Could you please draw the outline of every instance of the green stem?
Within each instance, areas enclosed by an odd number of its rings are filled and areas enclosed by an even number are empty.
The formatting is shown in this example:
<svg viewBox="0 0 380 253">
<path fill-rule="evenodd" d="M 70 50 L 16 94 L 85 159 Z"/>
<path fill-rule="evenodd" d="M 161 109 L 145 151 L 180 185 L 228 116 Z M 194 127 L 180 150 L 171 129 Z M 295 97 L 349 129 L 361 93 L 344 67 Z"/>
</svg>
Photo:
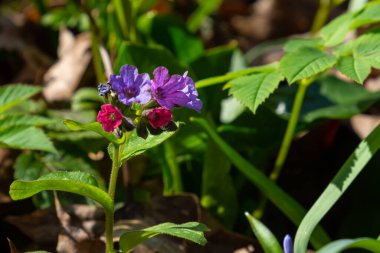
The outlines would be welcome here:
<svg viewBox="0 0 380 253">
<path fill-rule="evenodd" d="M 117 180 L 119 168 L 120 168 L 120 156 L 121 146 L 119 145 L 113 144 L 114 149 L 113 156 L 112 168 L 110 177 L 108 194 L 111 198 L 113 203 L 114 203 L 114 199 Z M 113 235 L 114 213 L 114 209 L 112 206 L 112 210 L 106 210 L 106 253 L 112 253 L 114 252 L 113 245 Z"/>
<path fill-rule="evenodd" d="M 308 87 L 313 80 L 314 79 L 308 79 L 306 80 L 302 80 L 299 84 L 295 99 L 284 137 L 280 148 L 279 153 L 275 162 L 274 168 L 269 176 L 270 180 L 275 182 L 278 178 L 281 173 L 283 167 L 290 148 L 291 143 L 294 135 L 302 106 L 305 95 Z M 262 196 L 259 202 L 257 209 L 253 212 L 253 216 L 259 219 L 262 217 L 268 199 Z"/>
<path fill-rule="evenodd" d="M 293 106 L 286 130 L 279 153 L 275 162 L 274 170 L 272 172 L 269 177 L 272 181 L 276 181 L 280 174 L 284 164 L 289 151 L 290 145 L 292 141 L 295 131 L 296 127 L 299 117 L 302 105 L 307 88 L 310 83 L 308 82 L 301 82 L 298 88 Z"/>
<path fill-rule="evenodd" d="M 96 76 L 98 83 L 100 83 L 104 81 L 103 67 L 102 60 L 99 49 L 100 49 L 100 45 L 98 41 L 98 39 L 94 30 L 95 29 L 91 29 L 90 35 L 91 39 L 91 46 L 93 58 L 93 63 Z"/>
<path fill-rule="evenodd" d="M 325 23 L 327 20 L 331 10 L 332 6 L 333 5 L 331 0 L 320 0 L 319 8 L 318 8 L 311 30 L 311 35 L 314 36 L 317 34 L 317 33 Z"/>
</svg>

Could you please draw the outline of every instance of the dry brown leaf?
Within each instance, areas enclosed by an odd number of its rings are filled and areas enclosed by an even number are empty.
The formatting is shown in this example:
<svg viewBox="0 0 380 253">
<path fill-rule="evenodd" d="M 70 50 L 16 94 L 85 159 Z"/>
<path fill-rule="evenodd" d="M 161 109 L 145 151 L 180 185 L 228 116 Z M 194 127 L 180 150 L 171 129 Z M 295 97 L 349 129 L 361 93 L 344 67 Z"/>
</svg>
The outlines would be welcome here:
<svg viewBox="0 0 380 253">
<path fill-rule="evenodd" d="M 45 86 L 43 93 L 48 102 L 52 102 L 69 100 L 78 86 L 91 60 L 91 50 L 90 35 L 87 33 L 83 33 L 75 36 L 68 30 L 63 28 L 60 30 L 58 56 L 59 54 L 59 60 L 48 70 L 44 76 L 44 82 Z"/>
</svg>

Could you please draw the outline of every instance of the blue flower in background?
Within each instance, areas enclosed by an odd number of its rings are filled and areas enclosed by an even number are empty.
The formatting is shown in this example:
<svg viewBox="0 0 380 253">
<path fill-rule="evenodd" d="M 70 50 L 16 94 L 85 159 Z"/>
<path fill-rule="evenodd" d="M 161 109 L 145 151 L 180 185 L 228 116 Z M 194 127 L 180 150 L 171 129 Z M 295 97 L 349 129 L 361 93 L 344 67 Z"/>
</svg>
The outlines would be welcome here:
<svg viewBox="0 0 380 253">
<path fill-rule="evenodd" d="M 283 243 L 283 247 L 284 253 L 293 253 L 293 245 L 291 236 L 287 234 L 284 238 Z"/>
<path fill-rule="evenodd" d="M 149 75 L 145 73 L 139 75 L 136 67 L 127 64 L 120 68 L 120 75 L 111 75 L 109 81 L 110 84 L 113 91 L 117 92 L 119 101 L 128 106 L 130 106 L 135 102 L 141 104 L 145 104 L 151 100 L 151 95 L 149 91 L 150 89 L 151 83 Z"/>
<path fill-rule="evenodd" d="M 109 85 L 100 83 L 98 86 L 98 91 L 100 96 L 103 96 L 110 91 L 110 87 Z"/>
<path fill-rule="evenodd" d="M 153 97 L 161 106 L 170 110 L 174 107 L 178 106 L 187 107 L 194 110 L 200 112 L 202 106 L 202 101 L 198 98 L 198 94 L 193 81 L 190 77 L 187 77 L 187 71 L 183 76 L 179 75 L 174 75 L 170 76 L 167 68 L 160 66 L 155 69 L 153 73 L 154 79 L 152 82 L 151 92 Z"/>
</svg>

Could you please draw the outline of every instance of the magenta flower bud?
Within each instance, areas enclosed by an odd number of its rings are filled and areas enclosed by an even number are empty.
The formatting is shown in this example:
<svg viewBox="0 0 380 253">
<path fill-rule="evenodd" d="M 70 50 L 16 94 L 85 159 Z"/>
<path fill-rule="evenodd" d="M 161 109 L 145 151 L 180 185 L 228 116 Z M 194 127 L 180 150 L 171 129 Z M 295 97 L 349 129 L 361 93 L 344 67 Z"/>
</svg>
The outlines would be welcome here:
<svg viewBox="0 0 380 253">
<path fill-rule="evenodd" d="M 102 124 L 103 129 L 108 132 L 113 132 L 117 127 L 121 125 L 123 116 L 119 109 L 115 107 L 110 104 L 106 104 L 101 106 L 101 110 L 99 112 L 97 116 L 97 121 L 101 124 Z"/>
<path fill-rule="evenodd" d="M 161 107 L 159 108 L 155 108 L 149 111 L 148 111 L 146 115 L 149 123 L 154 129 L 161 127 L 165 127 L 171 121 L 173 116 L 170 110 Z"/>
</svg>

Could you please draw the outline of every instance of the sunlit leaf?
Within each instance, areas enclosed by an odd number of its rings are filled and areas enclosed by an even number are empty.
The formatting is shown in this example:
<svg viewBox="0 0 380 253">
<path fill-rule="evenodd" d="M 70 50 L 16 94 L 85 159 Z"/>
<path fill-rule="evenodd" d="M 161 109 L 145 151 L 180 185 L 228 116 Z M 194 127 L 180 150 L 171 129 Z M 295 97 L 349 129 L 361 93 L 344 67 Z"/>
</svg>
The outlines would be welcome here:
<svg viewBox="0 0 380 253">
<path fill-rule="evenodd" d="M 71 120 L 66 119 L 65 121 L 64 119 L 64 123 L 70 130 L 77 131 L 85 130 L 94 132 L 104 137 L 110 141 L 114 143 L 120 144 L 123 143 L 124 139 L 122 138 L 118 138 L 112 133 L 107 132 L 103 130 L 102 125 L 97 122 L 90 123 L 84 124 Z"/>
<path fill-rule="evenodd" d="M 281 247 L 276 238 L 268 228 L 261 222 L 246 212 L 245 215 L 248 220 L 253 231 L 263 249 L 265 253 L 283 253 L 282 247 Z"/>
<path fill-rule="evenodd" d="M 82 172 L 76 172 L 56 171 L 43 176 L 36 180 L 31 181 L 17 180 L 12 183 L 10 187 L 10 195 L 13 200 L 18 200 L 30 197 L 42 191 L 49 190 L 53 190 L 69 192 L 81 195 L 92 199 L 96 201 L 108 210 L 112 210 L 112 201 L 107 193 L 96 186 L 97 184 L 95 178 L 90 174 Z"/>
<path fill-rule="evenodd" d="M 164 223 L 154 226 L 140 230 L 129 231 L 123 234 L 120 238 L 120 247 L 123 253 L 131 252 L 131 250 L 139 244 L 150 238 L 154 237 L 161 234 L 173 236 L 189 240 L 201 245 L 205 245 L 207 241 L 204 236 L 204 232 L 208 231 L 208 228 L 204 225 L 200 223 L 196 222 L 189 222 L 181 224 L 168 223 Z"/>
<path fill-rule="evenodd" d="M 380 252 L 380 241 L 370 238 L 359 238 L 355 239 L 341 239 L 330 243 L 326 245 L 315 253 L 338 253 L 343 251 L 343 250 L 356 248 L 359 249 L 363 249 L 367 250 L 371 252 Z"/>
<path fill-rule="evenodd" d="M 150 133 L 146 139 L 140 138 L 142 137 L 137 136 L 136 131 L 133 131 L 125 143 L 124 142 L 123 152 L 121 156 L 121 161 L 122 163 L 131 158 L 138 155 L 143 153 L 147 150 L 156 146 L 160 144 L 167 139 L 172 136 L 175 132 L 164 131 L 164 132 L 159 135 L 151 135 Z M 114 146 L 111 144 L 108 149 L 111 159 L 113 156 L 113 148 L 110 147 Z"/>
<path fill-rule="evenodd" d="M 56 149 L 54 147 L 52 143 L 47 137 L 42 130 L 32 126 L 11 126 L 0 129 L 0 147 L 19 149 L 26 149 L 39 150 L 56 153 Z"/>
<path fill-rule="evenodd" d="M 294 249 L 295 249 L 295 253 L 302 253 L 306 252 L 307 247 L 310 236 L 314 229 L 321 220 L 339 199 L 363 169 L 368 162 L 380 147 L 380 126 L 377 126 L 367 138 L 363 140 L 347 160 L 345 163 L 311 208 L 303 219 L 296 233 Z"/>
<path fill-rule="evenodd" d="M 13 106 L 40 92 L 42 90 L 41 87 L 31 86 L 20 84 L 11 84 L 4 86 L 0 87 L 0 113 L 1 113 L 7 110 Z"/>
<path fill-rule="evenodd" d="M 302 79 L 311 77 L 324 71 L 334 66 L 337 60 L 335 57 L 315 48 L 304 47 L 289 53 L 284 56 L 280 62 L 280 71 L 286 78 L 290 84 Z"/>
<path fill-rule="evenodd" d="M 267 73 L 261 73 L 239 78 L 232 81 L 231 86 L 230 93 L 239 101 L 244 105 L 248 107 L 253 113 L 255 113 L 259 105 L 263 103 L 278 86 L 283 79 L 284 78 L 281 73 L 277 72 Z"/>
</svg>

